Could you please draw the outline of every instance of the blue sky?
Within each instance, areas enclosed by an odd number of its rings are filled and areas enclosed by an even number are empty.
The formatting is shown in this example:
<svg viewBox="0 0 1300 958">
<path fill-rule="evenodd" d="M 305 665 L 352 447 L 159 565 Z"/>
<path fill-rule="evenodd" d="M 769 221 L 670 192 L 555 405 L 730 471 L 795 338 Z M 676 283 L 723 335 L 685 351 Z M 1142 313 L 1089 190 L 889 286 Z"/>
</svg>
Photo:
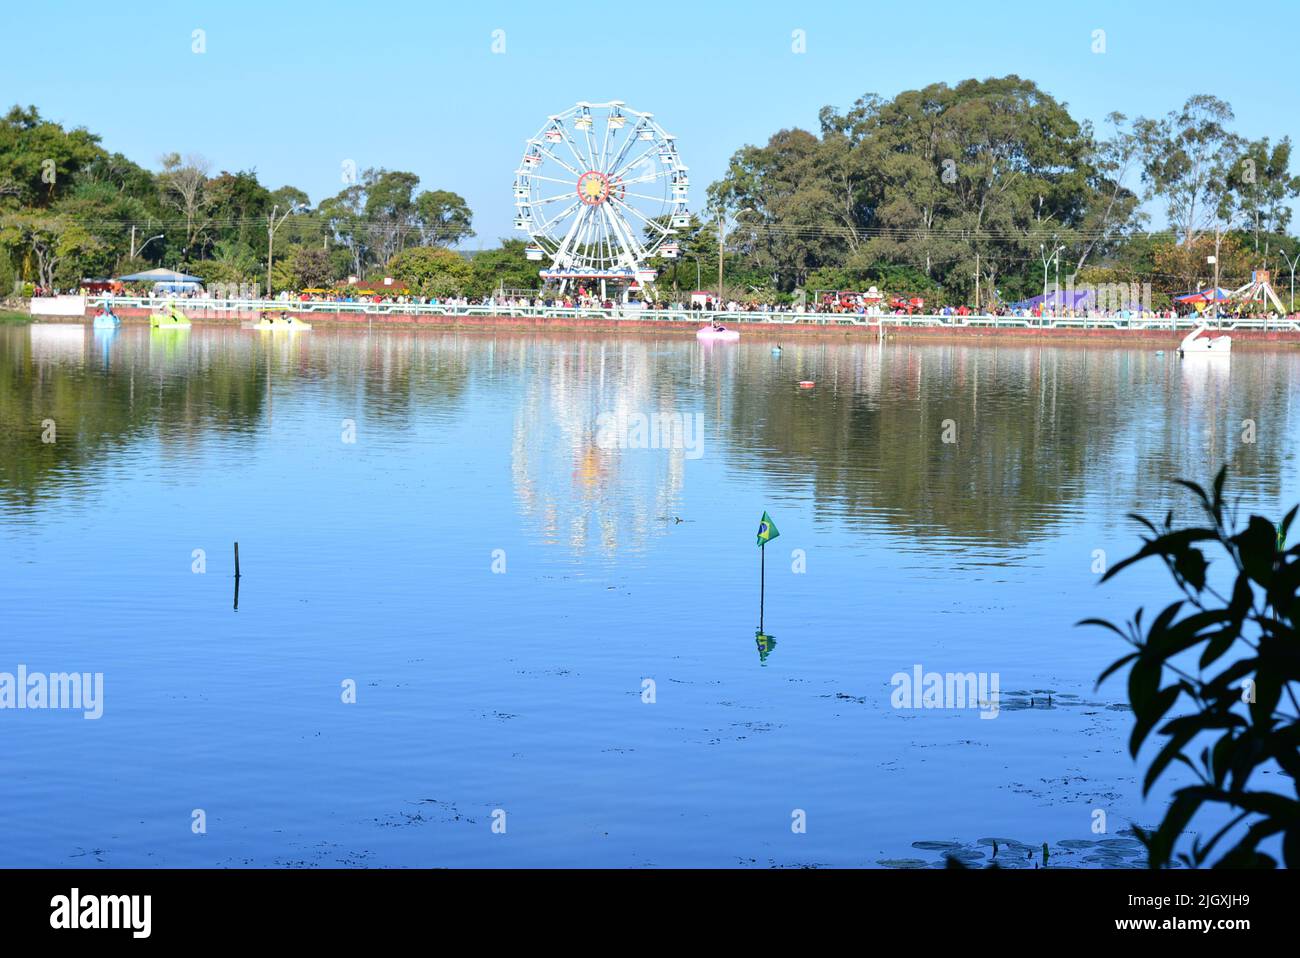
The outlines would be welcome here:
<svg viewBox="0 0 1300 958">
<path fill-rule="evenodd" d="M 219 170 L 253 168 L 271 189 L 289 183 L 306 190 L 315 202 L 340 190 L 342 162 L 414 171 L 425 188 L 446 188 L 464 194 L 475 212 L 476 247 L 510 234 L 513 175 L 524 141 L 552 114 L 582 100 L 622 99 L 634 109 L 650 111 L 673 133 L 692 172 L 695 208 L 736 149 L 792 125 L 815 130 L 821 106 L 846 107 L 866 91 L 887 96 L 928 83 L 1018 73 L 1068 104 L 1075 118 L 1100 121 L 1109 111 L 1159 116 L 1200 91 L 1226 98 L 1237 112 L 1236 130 L 1250 137 L 1300 136 L 1300 103 L 1282 38 L 1300 34 L 1300 3 L 1266 1 L 1239 8 L 1195 0 L 1170 4 L 1126 2 L 879 2 L 577 4 L 530 2 L 333 3 L 208 1 L 161 4 L 79 2 L 9 5 L 1 31 L 8 39 L 0 66 L 0 104 L 33 103 L 49 118 L 102 134 L 104 145 L 154 169 L 163 152 L 201 153 Z M 1216 61 L 1206 44 L 1228 40 L 1241 52 Z M 192 53 L 193 30 L 205 30 L 206 53 Z M 1105 30 L 1105 53 L 1092 53 L 1093 30 Z M 806 53 L 791 52 L 794 30 L 805 31 Z M 492 53 L 496 30 L 504 31 L 505 53 Z M 1257 23 L 1257 40 L 1243 39 Z"/>
</svg>

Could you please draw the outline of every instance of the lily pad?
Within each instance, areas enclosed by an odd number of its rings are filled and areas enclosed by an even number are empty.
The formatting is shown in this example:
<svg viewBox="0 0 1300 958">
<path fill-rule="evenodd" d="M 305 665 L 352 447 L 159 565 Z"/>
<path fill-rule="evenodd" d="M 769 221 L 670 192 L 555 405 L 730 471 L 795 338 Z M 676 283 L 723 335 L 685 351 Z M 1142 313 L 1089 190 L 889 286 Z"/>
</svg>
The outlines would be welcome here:
<svg viewBox="0 0 1300 958">
<path fill-rule="evenodd" d="M 1106 848 L 1125 849 L 1130 849 L 1134 851 L 1143 851 L 1144 847 L 1141 842 L 1136 839 L 1128 838 L 1112 838 L 1100 840 L 1098 844 Z"/>
<path fill-rule="evenodd" d="M 962 847 L 960 843 L 953 841 L 929 840 L 913 841 L 912 847 L 924 850 L 941 851 L 960 849 Z"/>
<path fill-rule="evenodd" d="M 928 867 L 928 862 L 920 859 L 910 858 L 901 858 L 899 859 L 886 859 L 878 860 L 877 864 L 887 868 L 910 869 L 916 869 Z"/>
</svg>

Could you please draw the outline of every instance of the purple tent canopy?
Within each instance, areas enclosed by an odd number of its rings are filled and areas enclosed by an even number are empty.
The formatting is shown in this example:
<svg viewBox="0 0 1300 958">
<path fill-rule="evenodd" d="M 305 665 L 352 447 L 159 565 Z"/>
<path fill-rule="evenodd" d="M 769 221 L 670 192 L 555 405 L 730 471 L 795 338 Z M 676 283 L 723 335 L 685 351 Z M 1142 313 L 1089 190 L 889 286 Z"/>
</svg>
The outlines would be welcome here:
<svg viewBox="0 0 1300 958">
<path fill-rule="evenodd" d="M 1011 304 L 1012 308 L 1033 310 L 1041 307 L 1045 302 L 1048 309 L 1065 310 L 1084 310 L 1097 308 L 1097 289 L 1088 287 L 1080 289 L 1067 288 L 1048 292 L 1046 296 L 1040 295 Z M 1131 309 L 1141 308 L 1141 302 L 1131 287 L 1122 284 L 1118 287 L 1120 308 Z M 1112 292 L 1108 309 L 1117 305 Z M 1102 300 L 1102 306 L 1106 306 L 1106 300 Z"/>
<path fill-rule="evenodd" d="M 1066 289 L 1049 292 L 1045 297 L 1041 294 L 1032 298 L 1011 304 L 1013 308 L 1022 309 L 1037 309 L 1046 301 L 1049 308 L 1066 309 L 1082 309 L 1091 307 L 1095 297 L 1095 291 L 1090 289 L 1074 290 Z"/>
</svg>

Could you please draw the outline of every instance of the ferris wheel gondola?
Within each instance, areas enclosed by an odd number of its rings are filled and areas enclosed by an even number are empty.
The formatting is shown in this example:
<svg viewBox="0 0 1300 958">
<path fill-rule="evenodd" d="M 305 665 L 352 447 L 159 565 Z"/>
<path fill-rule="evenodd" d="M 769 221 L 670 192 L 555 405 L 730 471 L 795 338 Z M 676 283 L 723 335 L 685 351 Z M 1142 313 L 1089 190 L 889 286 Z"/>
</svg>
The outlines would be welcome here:
<svg viewBox="0 0 1300 958">
<path fill-rule="evenodd" d="M 603 103 L 582 102 L 550 118 L 528 142 L 515 177 L 516 228 L 528 233 L 530 260 L 540 248 L 551 264 L 538 273 L 543 279 L 564 285 L 586 280 L 617 281 L 630 285 L 650 272 L 646 264 L 656 256 L 673 257 L 678 252 L 677 230 L 690 225 L 688 172 L 677 153 L 675 138 L 660 126 L 651 114 L 632 110 L 619 101 Z"/>
</svg>

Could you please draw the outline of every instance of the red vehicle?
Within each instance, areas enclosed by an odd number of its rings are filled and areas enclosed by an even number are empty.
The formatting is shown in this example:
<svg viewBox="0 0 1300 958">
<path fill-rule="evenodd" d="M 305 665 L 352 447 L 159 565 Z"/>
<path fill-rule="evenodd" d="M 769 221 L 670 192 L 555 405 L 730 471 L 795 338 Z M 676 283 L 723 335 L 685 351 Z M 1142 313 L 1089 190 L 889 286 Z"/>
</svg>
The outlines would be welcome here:
<svg viewBox="0 0 1300 958">
<path fill-rule="evenodd" d="M 924 307 L 924 300 L 919 297 L 913 297 L 909 299 L 898 296 L 890 297 L 889 304 L 889 308 L 896 312 L 903 312 L 910 316 L 916 312 L 920 312 Z"/>
</svg>

